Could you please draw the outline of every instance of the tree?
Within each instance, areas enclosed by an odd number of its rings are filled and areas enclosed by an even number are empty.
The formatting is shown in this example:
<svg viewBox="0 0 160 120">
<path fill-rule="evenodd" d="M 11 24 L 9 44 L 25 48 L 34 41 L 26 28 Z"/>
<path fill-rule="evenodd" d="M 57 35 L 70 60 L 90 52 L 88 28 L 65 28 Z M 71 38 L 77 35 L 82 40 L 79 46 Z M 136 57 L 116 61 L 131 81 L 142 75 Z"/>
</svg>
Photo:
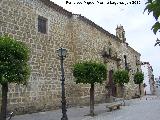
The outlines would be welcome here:
<svg viewBox="0 0 160 120">
<path fill-rule="evenodd" d="M 29 57 L 29 49 L 21 42 L 19 42 L 12 38 L 5 36 L 0 36 L 0 83 L 2 87 L 2 98 L 1 113 L 1 117 L 0 115 L 1 120 L 6 120 L 7 108 L 7 101 L 8 85 L 9 83 L 26 84 L 30 74 L 30 70 L 27 61 L 28 63 Z"/>
<path fill-rule="evenodd" d="M 144 74 L 141 72 L 136 72 L 134 76 L 134 83 L 139 85 L 139 90 L 141 96 L 141 83 L 143 83 L 144 78 Z"/>
<path fill-rule="evenodd" d="M 124 84 L 129 82 L 129 74 L 127 70 L 116 70 L 113 74 L 113 78 L 114 82 L 121 85 L 121 89 L 124 90 Z M 122 90 L 122 95 L 123 97 L 124 93 Z"/>
<path fill-rule="evenodd" d="M 114 72 L 113 75 L 113 79 L 115 82 L 116 83 L 121 84 L 119 85 L 124 85 L 124 83 L 128 83 L 129 81 L 129 75 L 127 70 L 118 70 Z"/>
<path fill-rule="evenodd" d="M 157 38 L 155 45 L 155 46 L 158 45 L 160 46 L 160 40 Z"/>
<path fill-rule="evenodd" d="M 146 11 L 147 9 L 149 15 L 152 11 L 153 13 L 153 15 L 156 21 L 156 22 L 152 27 L 154 34 L 155 34 L 159 31 L 160 33 L 160 21 L 159 23 L 158 19 L 160 15 L 160 0 L 148 0 L 148 2 L 146 2 L 146 8 L 143 10 Z M 160 40 L 157 38 L 155 45 L 155 46 L 158 45 L 160 46 Z"/>
<path fill-rule="evenodd" d="M 88 82 L 91 86 L 90 91 L 90 115 L 93 116 L 94 116 L 94 84 L 97 83 L 102 83 L 105 79 L 106 81 L 107 75 L 107 70 L 105 65 L 104 64 L 90 61 L 83 61 L 85 62 L 77 63 L 74 65 L 73 74 L 73 75 L 76 79 L 76 83 L 82 83 L 87 84 Z"/>
</svg>

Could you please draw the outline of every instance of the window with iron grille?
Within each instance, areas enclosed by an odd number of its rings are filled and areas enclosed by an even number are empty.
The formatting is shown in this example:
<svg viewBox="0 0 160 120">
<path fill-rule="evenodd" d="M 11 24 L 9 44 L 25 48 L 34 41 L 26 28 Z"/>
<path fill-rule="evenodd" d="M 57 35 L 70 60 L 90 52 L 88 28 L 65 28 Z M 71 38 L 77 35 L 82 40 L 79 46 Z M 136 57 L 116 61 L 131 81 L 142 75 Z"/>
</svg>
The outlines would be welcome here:
<svg viewBox="0 0 160 120">
<path fill-rule="evenodd" d="M 47 19 L 41 16 L 38 16 L 38 32 L 40 32 L 46 34 L 47 32 Z"/>
<path fill-rule="evenodd" d="M 127 57 L 128 56 L 124 55 L 125 67 L 127 67 Z"/>
</svg>

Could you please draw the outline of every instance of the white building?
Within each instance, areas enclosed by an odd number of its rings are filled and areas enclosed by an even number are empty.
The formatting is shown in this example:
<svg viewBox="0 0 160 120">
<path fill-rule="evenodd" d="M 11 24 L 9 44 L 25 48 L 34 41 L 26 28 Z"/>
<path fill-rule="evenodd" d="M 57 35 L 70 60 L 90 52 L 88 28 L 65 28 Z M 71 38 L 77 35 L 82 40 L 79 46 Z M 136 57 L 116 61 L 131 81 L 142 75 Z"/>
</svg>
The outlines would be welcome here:
<svg viewBox="0 0 160 120">
<path fill-rule="evenodd" d="M 156 95 L 159 96 L 160 96 L 160 75 L 159 78 L 155 78 L 155 82 L 156 90 Z"/>
<path fill-rule="evenodd" d="M 153 71 L 152 66 L 148 63 L 150 62 L 143 62 L 141 67 L 142 69 L 143 74 L 144 72 L 144 82 L 143 83 L 147 86 L 144 88 L 144 92 L 147 94 L 155 94 L 155 85 Z"/>
</svg>

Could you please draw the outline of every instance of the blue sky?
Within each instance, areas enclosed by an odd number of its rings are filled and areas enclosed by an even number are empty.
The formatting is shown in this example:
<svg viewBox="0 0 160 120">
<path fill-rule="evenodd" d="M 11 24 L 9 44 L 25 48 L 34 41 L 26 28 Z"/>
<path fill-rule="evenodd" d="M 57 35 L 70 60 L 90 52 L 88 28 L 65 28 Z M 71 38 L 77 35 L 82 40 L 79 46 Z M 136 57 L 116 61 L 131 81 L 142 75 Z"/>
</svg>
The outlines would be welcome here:
<svg viewBox="0 0 160 120">
<path fill-rule="evenodd" d="M 103 2 L 104 4 L 98 4 L 97 0 L 67 0 L 73 4 L 66 4 L 66 0 L 50 0 L 52 1 L 59 5 L 63 7 L 67 10 L 76 14 L 81 14 L 81 15 L 86 17 L 102 27 L 108 31 L 113 34 L 115 34 L 115 30 L 117 25 L 123 25 L 125 30 L 126 39 L 130 46 L 132 47 L 141 54 L 141 61 L 145 61 L 150 62 L 150 63 L 153 67 L 155 77 L 156 77 L 160 76 L 160 46 L 154 47 L 155 41 L 158 36 L 160 39 L 160 34 L 156 36 L 152 31 L 151 28 L 155 21 L 152 14 L 148 15 L 147 12 L 143 13 L 145 6 L 145 2 L 148 0 L 139 0 L 141 4 L 129 4 L 125 5 L 120 4 L 116 5 L 110 4 L 106 4 L 109 0 L 99 0 L 99 2 Z M 112 2 L 121 2 L 128 3 L 132 1 L 133 0 L 112 0 Z M 93 2 L 96 4 L 88 5 L 84 2 Z M 83 4 L 74 4 L 72 3 L 82 2 Z"/>
</svg>

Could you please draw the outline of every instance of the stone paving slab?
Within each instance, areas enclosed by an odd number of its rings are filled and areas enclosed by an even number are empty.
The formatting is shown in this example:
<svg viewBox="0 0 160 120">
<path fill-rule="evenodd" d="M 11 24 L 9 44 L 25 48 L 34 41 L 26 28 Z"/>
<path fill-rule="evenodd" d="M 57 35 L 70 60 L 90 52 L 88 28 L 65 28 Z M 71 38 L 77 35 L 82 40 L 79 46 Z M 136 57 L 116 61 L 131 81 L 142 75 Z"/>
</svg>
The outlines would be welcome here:
<svg viewBox="0 0 160 120">
<path fill-rule="evenodd" d="M 95 113 L 98 115 L 93 117 L 87 115 L 89 112 L 89 107 L 85 106 L 83 108 L 77 107 L 70 108 L 67 110 L 68 120 L 159 120 L 160 118 L 160 98 L 155 96 L 146 96 L 140 99 L 134 99 L 126 101 L 126 106 L 122 106 L 120 110 L 116 110 L 111 112 L 107 112 L 108 109 L 106 109 L 105 104 L 103 104 L 95 105 Z M 16 116 L 11 119 L 13 120 L 61 120 L 61 114 L 62 116 L 61 110 L 55 110 L 53 111 L 41 112 L 37 113 L 22 115 Z M 147 97 L 147 101 L 146 99 Z"/>
</svg>

